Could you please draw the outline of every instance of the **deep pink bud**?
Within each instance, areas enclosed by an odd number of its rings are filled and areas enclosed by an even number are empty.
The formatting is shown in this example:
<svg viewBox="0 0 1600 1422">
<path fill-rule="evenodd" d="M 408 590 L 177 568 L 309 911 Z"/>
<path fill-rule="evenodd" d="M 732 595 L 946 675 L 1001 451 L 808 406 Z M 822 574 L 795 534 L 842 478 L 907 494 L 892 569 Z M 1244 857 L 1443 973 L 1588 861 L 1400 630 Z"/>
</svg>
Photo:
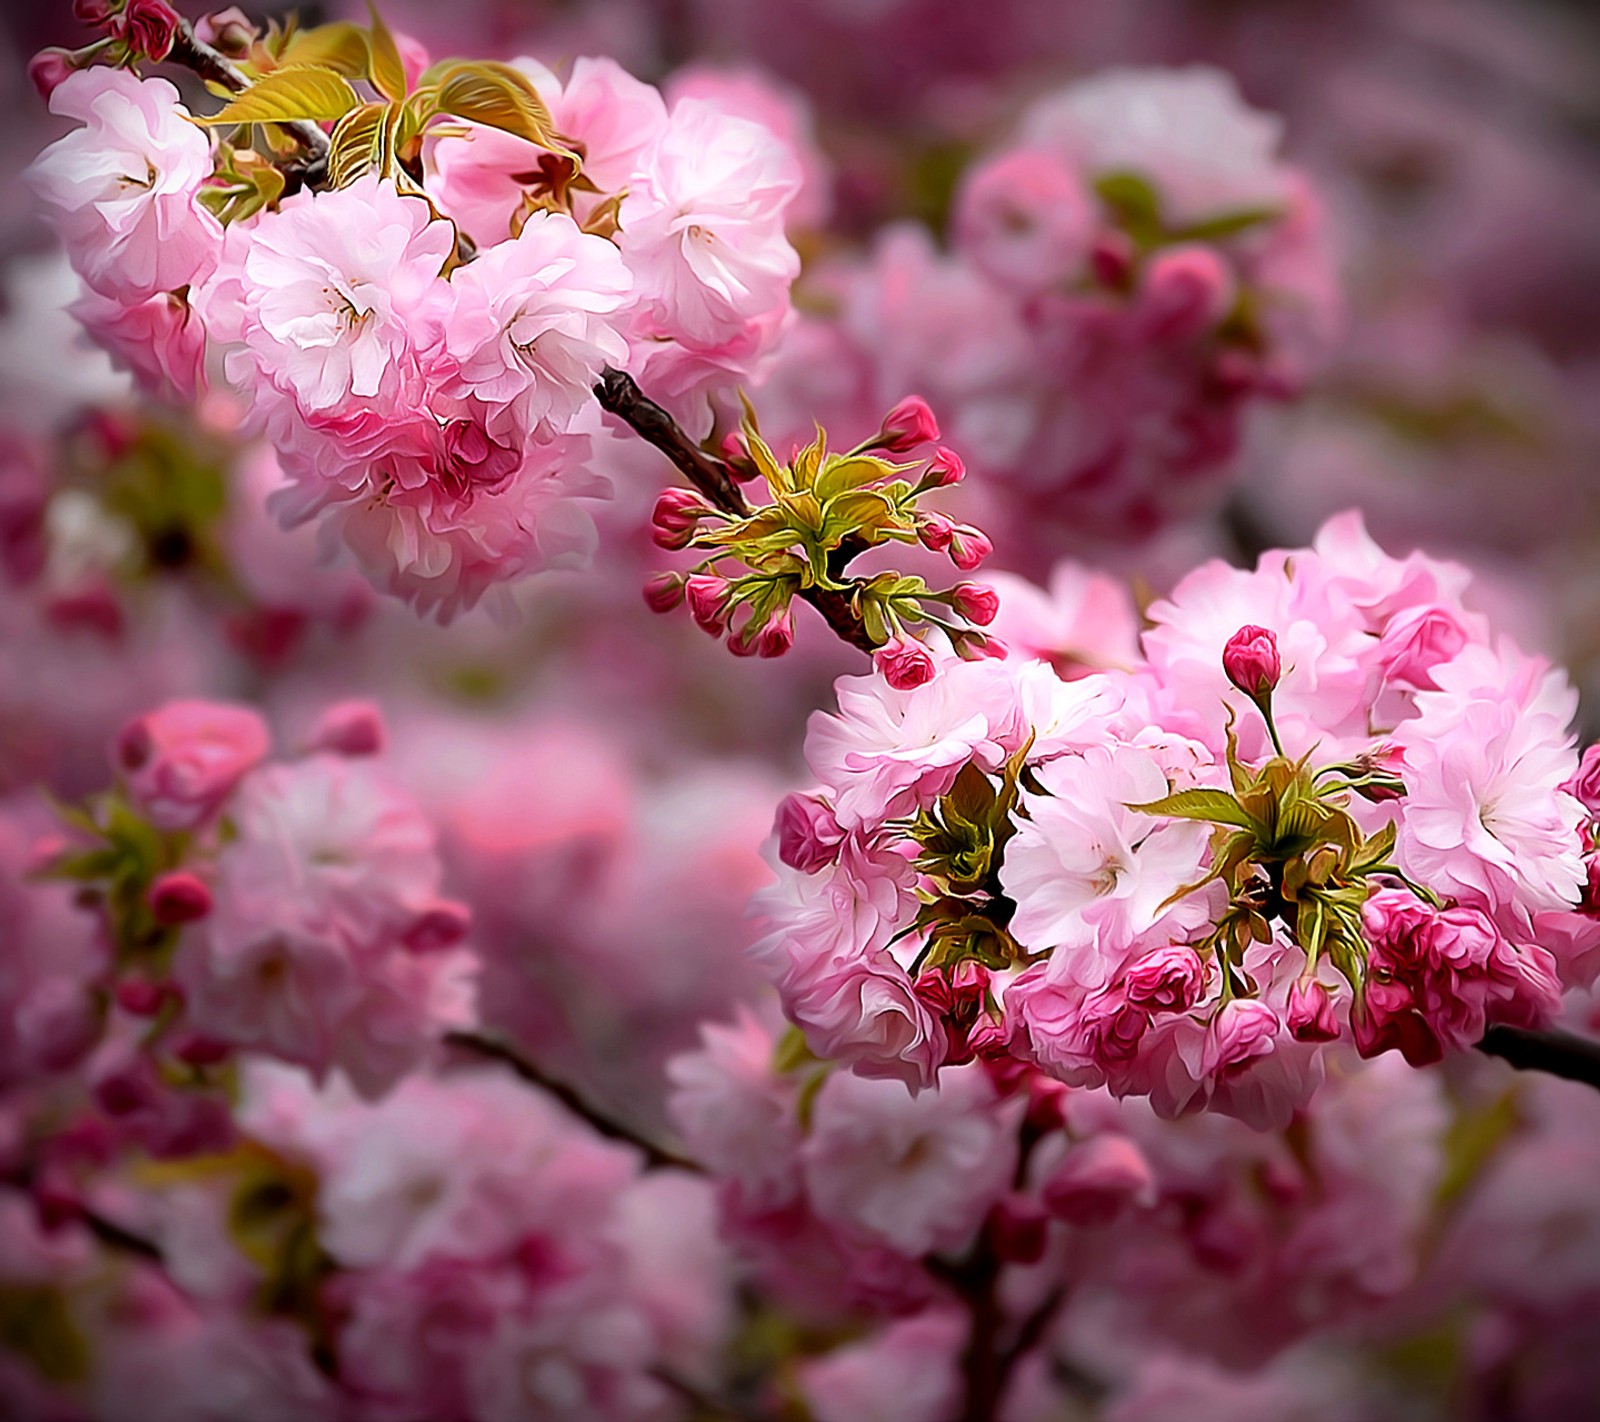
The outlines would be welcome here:
<svg viewBox="0 0 1600 1422">
<path fill-rule="evenodd" d="M 210 912 L 213 900 L 209 886 L 194 873 L 179 870 L 159 875 L 150 885 L 147 901 L 156 922 L 169 927 L 204 919 Z"/>
<path fill-rule="evenodd" d="M 171 51 L 179 23 L 179 16 L 165 0 L 127 0 L 126 8 L 112 26 L 112 33 L 124 40 L 133 54 L 157 62 L 165 59 Z"/>
<path fill-rule="evenodd" d="M 118 1006 L 132 1015 L 142 1017 L 154 1016 L 166 998 L 167 991 L 164 985 L 144 978 L 128 977 L 119 981 L 116 986 L 115 995 Z"/>
<path fill-rule="evenodd" d="M 1256 999 L 1236 998 L 1224 1004 L 1213 1018 L 1206 1035 L 1201 1056 L 1201 1070 L 1204 1075 L 1220 1078 L 1231 1076 L 1245 1069 L 1255 1058 L 1274 1053 L 1280 1024 L 1276 1014 L 1267 1004 Z"/>
<path fill-rule="evenodd" d="M 1589 746 L 1584 750 L 1577 773 L 1560 787 L 1579 800 L 1592 817 L 1600 814 L 1600 742 Z"/>
<path fill-rule="evenodd" d="M 940 434 L 938 423 L 926 401 L 919 396 L 909 396 L 897 403 L 885 417 L 874 445 L 890 453 L 907 453 L 924 444 L 936 441 Z"/>
<path fill-rule="evenodd" d="M 1155 1180 L 1148 1161 L 1136 1143 L 1124 1136 L 1105 1133 L 1072 1146 L 1043 1189 L 1045 1207 L 1056 1216 L 1079 1226 L 1099 1227 L 1110 1223 L 1131 1206 L 1148 1207 L 1156 1202 Z"/>
<path fill-rule="evenodd" d="M 1024 1264 L 1036 1263 L 1043 1255 L 1048 1238 L 1049 1219 L 1039 1208 L 1023 1197 L 1011 1197 L 996 1206 L 989 1220 L 990 1241 L 998 1258 L 1006 1262 Z"/>
<path fill-rule="evenodd" d="M 74 0 L 73 7 L 74 16 L 82 23 L 89 26 L 99 26 L 105 24 L 110 18 L 110 7 L 106 0 Z"/>
<path fill-rule="evenodd" d="M 1270 630 L 1254 625 L 1244 625 L 1230 638 L 1222 653 L 1223 668 L 1230 682 L 1237 688 L 1253 698 L 1268 694 L 1276 687 L 1281 675 L 1281 664 L 1275 635 Z"/>
<path fill-rule="evenodd" d="M 700 519 L 713 512 L 711 508 L 696 492 L 678 488 L 670 488 L 663 491 L 657 501 L 652 516 L 653 539 L 658 546 L 671 550 L 686 548 L 691 542 Z"/>
<path fill-rule="evenodd" d="M 669 613 L 685 601 L 685 578 L 680 574 L 662 571 L 654 574 L 646 580 L 643 589 L 644 600 L 651 610 L 657 613 Z"/>
<path fill-rule="evenodd" d="M 1144 272 L 1136 307 L 1140 331 L 1149 341 L 1178 343 L 1191 340 L 1216 327 L 1228 313 L 1236 298 L 1237 284 L 1230 269 L 1216 250 L 1200 244 L 1171 247 L 1153 256 Z"/>
<path fill-rule="evenodd" d="M 973 571 L 994 551 L 992 541 L 979 530 L 966 526 L 956 526 L 953 531 L 949 548 L 949 555 L 954 565 L 963 571 Z"/>
<path fill-rule="evenodd" d="M 1000 603 L 999 595 L 991 588 L 977 583 L 966 583 L 955 586 L 950 593 L 952 609 L 968 621 L 977 625 L 989 625 L 998 614 Z"/>
<path fill-rule="evenodd" d="M 778 842 L 778 855 L 782 863 L 802 873 L 814 873 L 836 860 L 844 835 L 831 808 L 817 796 L 795 792 L 783 797 L 775 816 L 774 829 Z"/>
<path fill-rule="evenodd" d="M 369 756 L 382 753 L 386 745 L 387 733 L 380 709 L 370 701 L 352 699 L 338 703 L 326 710 L 313 727 L 306 745 L 307 752 L 324 751 L 351 757 Z"/>
<path fill-rule="evenodd" d="M 454 901 L 442 900 L 425 909 L 405 932 L 402 940 L 407 948 L 416 953 L 434 952 L 456 946 L 466 937 L 471 925 L 471 912 L 466 905 Z"/>
<path fill-rule="evenodd" d="M 929 462 L 921 482 L 927 488 L 947 487 L 959 483 L 964 477 L 966 472 L 964 462 L 955 452 L 941 445 Z"/>
<path fill-rule="evenodd" d="M 28 66 L 28 76 L 41 97 L 48 100 L 55 89 L 66 77 L 77 69 L 70 51 L 52 46 L 42 50 L 33 57 Z"/>
<path fill-rule="evenodd" d="M 244 56 L 259 35 L 257 28 L 238 7 L 231 7 L 200 18 L 195 24 L 195 31 L 198 38 L 227 54 L 236 57 Z"/>
<path fill-rule="evenodd" d="M 727 630 L 731 609 L 731 596 L 730 585 L 726 580 L 711 574 L 696 574 L 688 577 L 685 586 L 686 599 L 693 619 L 704 631 L 719 636 Z"/>
<path fill-rule="evenodd" d="M 1284 1019 L 1291 1033 L 1297 1040 L 1310 1043 L 1336 1040 L 1340 1034 L 1339 1026 L 1334 1014 L 1332 999 L 1326 987 L 1314 979 L 1300 979 L 1291 987 Z"/>
<path fill-rule="evenodd" d="M 1120 290 L 1127 286 L 1132 276 L 1136 257 L 1136 250 L 1131 240 L 1121 232 L 1107 231 L 1096 239 L 1090 253 L 1090 264 L 1097 280 L 1101 285 Z"/>
<path fill-rule="evenodd" d="M 935 673 L 933 659 L 921 642 L 914 639 L 897 636 L 873 653 L 874 665 L 890 686 L 898 690 L 911 690 L 931 680 Z"/>
<path fill-rule="evenodd" d="M 761 658 L 769 658 L 781 655 L 792 647 L 794 640 L 793 616 L 786 606 L 769 618 L 756 635 L 756 651 Z"/>
<path fill-rule="evenodd" d="M 931 551 L 944 552 L 950 548 L 956 527 L 952 521 L 942 515 L 936 514 L 923 515 L 917 526 L 917 534 L 920 542 Z"/>
</svg>

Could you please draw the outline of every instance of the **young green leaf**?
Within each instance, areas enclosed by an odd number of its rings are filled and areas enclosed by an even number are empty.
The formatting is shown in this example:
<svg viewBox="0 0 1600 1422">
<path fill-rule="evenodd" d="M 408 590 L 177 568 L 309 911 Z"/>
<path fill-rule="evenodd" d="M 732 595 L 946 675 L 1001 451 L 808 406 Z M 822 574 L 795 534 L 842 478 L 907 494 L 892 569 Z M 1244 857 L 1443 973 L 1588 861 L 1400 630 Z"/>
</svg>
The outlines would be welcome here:
<svg viewBox="0 0 1600 1422">
<path fill-rule="evenodd" d="M 339 119 L 360 103 L 359 97 L 345 78 L 329 69 L 309 67 L 277 69 L 265 75 L 216 114 L 200 120 L 207 125 L 278 123 L 300 120 L 318 121 Z"/>
</svg>

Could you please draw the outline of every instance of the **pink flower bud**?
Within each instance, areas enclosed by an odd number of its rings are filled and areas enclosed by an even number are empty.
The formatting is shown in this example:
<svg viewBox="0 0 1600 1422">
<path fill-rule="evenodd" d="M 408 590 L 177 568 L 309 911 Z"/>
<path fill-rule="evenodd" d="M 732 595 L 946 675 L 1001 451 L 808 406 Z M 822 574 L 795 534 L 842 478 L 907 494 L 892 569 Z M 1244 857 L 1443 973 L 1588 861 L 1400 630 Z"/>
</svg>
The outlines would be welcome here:
<svg viewBox="0 0 1600 1422">
<path fill-rule="evenodd" d="M 338 703 L 326 710 L 314 725 L 306 744 L 307 752 L 323 751 L 350 757 L 370 756 L 382 753 L 387 741 L 387 731 L 380 709 L 370 701 L 352 699 Z"/>
<path fill-rule="evenodd" d="M 687 578 L 685 586 L 686 599 L 693 619 L 704 631 L 719 636 L 727 630 L 731 611 L 731 596 L 730 585 L 726 580 L 711 574 L 696 574 Z"/>
<path fill-rule="evenodd" d="M 1049 1219 L 1046 1215 L 1024 1197 L 1012 1197 L 996 1206 L 989 1220 L 989 1236 L 996 1255 L 1005 1262 L 1023 1264 L 1036 1263 L 1043 1255 L 1048 1238 Z"/>
<path fill-rule="evenodd" d="M 260 716 L 246 707 L 200 701 L 175 701 L 129 724 L 118 738 L 115 756 L 132 796 L 157 827 L 167 830 L 196 828 L 218 811 L 239 780 L 265 758 L 271 745 L 266 727 Z"/>
<path fill-rule="evenodd" d="M 1042 1191 L 1045 1206 L 1052 1214 L 1073 1224 L 1088 1227 L 1104 1227 L 1132 1206 L 1148 1208 L 1156 1202 L 1155 1182 L 1149 1163 L 1140 1148 L 1125 1136 L 1110 1134 L 1095 1136 L 1071 1148 Z"/>
<path fill-rule="evenodd" d="M 787 652 L 794 644 L 794 630 L 792 613 L 786 606 L 769 618 L 756 635 L 756 653 L 763 658 L 775 657 Z"/>
<path fill-rule="evenodd" d="M 952 609 L 968 621 L 977 625 L 989 625 L 999 613 L 1000 602 L 999 595 L 990 587 L 974 583 L 964 583 L 951 589 L 950 597 Z"/>
<path fill-rule="evenodd" d="M 456 946 L 466 937 L 471 925 L 471 911 L 466 905 L 453 901 L 441 900 L 425 909 L 404 933 L 402 940 L 407 948 L 416 953 L 436 952 Z"/>
<path fill-rule="evenodd" d="M 955 524 L 943 515 L 935 514 L 923 515 L 917 526 L 917 534 L 920 542 L 932 552 L 944 552 L 950 548 L 955 531 Z"/>
<path fill-rule="evenodd" d="M 936 418 L 926 401 L 919 396 L 909 396 L 897 403 L 885 417 L 874 444 L 889 453 L 907 453 L 924 444 L 936 441 L 940 433 Z"/>
<path fill-rule="evenodd" d="M 28 77 L 42 98 L 48 100 L 58 85 L 79 67 L 74 63 L 71 52 L 60 48 L 53 47 L 40 50 L 28 64 Z"/>
<path fill-rule="evenodd" d="M 150 1017 L 156 1015 L 167 996 L 167 991 L 163 984 L 140 978 L 129 977 L 119 981 L 116 986 L 115 995 L 118 1006 L 130 1014 L 139 1017 Z"/>
<path fill-rule="evenodd" d="M 1179 343 L 1196 338 L 1218 325 L 1232 308 L 1238 284 L 1217 250 L 1200 244 L 1169 247 L 1153 256 L 1145 270 L 1135 308 L 1139 330 L 1146 339 L 1161 343 Z"/>
<path fill-rule="evenodd" d="M 778 808 L 774 823 L 779 858 L 785 865 L 802 873 L 815 873 L 836 860 L 844 835 L 830 807 L 817 796 L 795 792 L 785 796 Z"/>
<path fill-rule="evenodd" d="M 1281 675 L 1281 664 L 1275 635 L 1269 630 L 1255 625 L 1244 625 L 1230 638 L 1222 653 L 1223 668 L 1231 684 L 1253 698 L 1269 694 L 1277 685 Z"/>
<path fill-rule="evenodd" d="M 259 35 L 257 28 L 238 7 L 231 7 L 202 17 L 194 23 L 197 38 L 230 56 L 239 57 L 245 55 Z"/>
<path fill-rule="evenodd" d="M 654 574 L 646 580 L 643 590 L 644 600 L 651 610 L 657 613 L 669 613 L 685 601 L 685 578 L 680 574 L 662 571 Z"/>
<path fill-rule="evenodd" d="M 664 549 L 675 550 L 687 548 L 692 540 L 699 521 L 712 512 L 711 507 L 694 491 L 676 488 L 670 488 L 663 491 L 657 501 L 652 516 L 653 537 L 656 544 Z"/>
<path fill-rule="evenodd" d="M 1090 264 L 1096 279 L 1103 286 L 1118 290 L 1126 288 L 1132 278 L 1136 257 L 1136 251 L 1132 242 L 1125 234 L 1108 230 L 1096 239 L 1090 251 Z"/>
<path fill-rule="evenodd" d="M 949 548 L 949 555 L 955 566 L 963 571 L 973 571 L 994 551 L 992 541 L 979 530 L 966 526 L 956 526 L 953 531 Z"/>
<path fill-rule="evenodd" d="M 173 1055 L 187 1064 L 195 1066 L 215 1065 L 227 1059 L 231 1049 L 226 1042 L 197 1033 L 189 1033 L 175 1042 L 172 1047 Z"/>
<path fill-rule="evenodd" d="M 743 436 L 738 431 L 729 431 L 722 439 L 719 449 L 722 460 L 733 477 L 740 482 L 749 482 L 759 477 L 760 471 L 751 458 Z"/>
<path fill-rule="evenodd" d="M 175 926 L 204 919 L 211 911 L 213 899 L 208 885 L 196 875 L 187 871 L 174 871 L 158 876 L 150 885 L 147 901 L 157 923 L 168 926 Z"/>
<path fill-rule="evenodd" d="M 110 5 L 104 0 L 74 0 L 73 7 L 74 16 L 83 24 L 94 27 L 105 24 L 111 17 Z"/>
<path fill-rule="evenodd" d="M 125 42 L 133 55 L 157 62 L 164 60 L 171 51 L 179 23 L 179 16 L 165 0 L 128 0 L 123 13 L 113 22 L 112 33 Z"/>
<path fill-rule="evenodd" d="M 890 686 L 898 690 L 911 690 L 931 680 L 935 673 L 933 659 L 923 644 L 914 639 L 897 636 L 873 653 L 874 665 Z"/>
<path fill-rule="evenodd" d="M 921 481 L 926 488 L 947 487 L 959 483 L 964 477 L 966 472 L 964 462 L 955 452 L 941 445 L 928 464 Z"/>
<path fill-rule="evenodd" d="M 1330 994 L 1325 986 L 1314 979 L 1300 979 L 1291 988 L 1286 1009 L 1285 1019 L 1291 1033 L 1298 1041 L 1312 1043 L 1336 1040 L 1340 1034 Z"/>
<path fill-rule="evenodd" d="M 1600 742 L 1588 747 L 1584 750 L 1577 773 L 1560 787 L 1579 800 L 1592 817 L 1600 814 Z"/>
</svg>

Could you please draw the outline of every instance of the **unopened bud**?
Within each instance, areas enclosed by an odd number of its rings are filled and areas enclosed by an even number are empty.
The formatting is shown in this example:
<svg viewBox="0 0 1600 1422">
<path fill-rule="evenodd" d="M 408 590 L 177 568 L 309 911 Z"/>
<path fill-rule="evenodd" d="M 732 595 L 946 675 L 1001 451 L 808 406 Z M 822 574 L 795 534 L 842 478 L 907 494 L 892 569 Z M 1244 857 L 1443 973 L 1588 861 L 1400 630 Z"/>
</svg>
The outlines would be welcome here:
<svg viewBox="0 0 1600 1422">
<path fill-rule="evenodd" d="M 908 453 L 920 446 L 938 440 L 940 433 L 938 423 L 926 401 L 919 396 L 910 396 L 897 403 L 886 415 L 873 445 L 890 453 Z"/>
<path fill-rule="evenodd" d="M 727 580 L 710 574 L 696 574 L 687 578 L 685 586 L 686 599 L 693 619 L 706 632 L 719 636 L 727 630 L 732 607 L 730 586 Z"/>
<path fill-rule="evenodd" d="M 133 55 L 155 62 L 163 61 L 171 51 L 180 22 L 177 12 L 164 0 L 128 0 L 123 12 L 112 24 L 112 33 L 125 42 Z"/>
<path fill-rule="evenodd" d="M 979 530 L 966 526 L 956 526 L 952 533 L 948 554 L 955 566 L 963 571 L 973 571 L 994 551 L 992 541 Z"/>
<path fill-rule="evenodd" d="M 210 913 L 213 901 L 211 891 L 206 883 L 194 873 L 179 870 L 160 875 L 150 884 L 147 899 L 151 912 L 157 923 L 167 926 L 175 926 L 203 919 Z"/>
<path fill-rule="evenodd" d="M 657 613 L 669 613 L 685 601 L 685 578 L 680 574 L 662 571 L 654 574 L 646 580 L 643 589 L 644 600 L 651 610 Z"/>
<path fill-rule="evenodd" d="M 65 78 L 77 69 L 72 52 L 60 48 L 53 47 L 40 50 L 28 64 L 28 76 L 41 97 L 48 100 L 55 89 Z"/>
<path fill-rule="evenodd" d="M 976 625 L 985 626 L 993 622 L 999 611 L 1000 602 L 999 595 L 990 587 L 975 583 L 957 584 L 950 592 L 951 606 L 963 618 Z"/>
<path fill-rule="evenodd" d="M 876 669 L 894 689 L 905 691 L 913 689 L 930 681 L 936 675 L 932 657 L 921 642 L 914 639 L 897 636 L 874 652 L 873 659 Z"/>
<path fill-rule="evenodd" d="M 770 617 L 757 634 L 756 650 L 759 657 L 772 658 L 783 654 L 792 647 L 794 640 L 793 616 L 790 610 L 786 607 Z"/>
<path fill-rule="evenodd" d="M 471 925 L 470 911 L 466 905 L 454 901 L 442 900 L 425 909 L 405 932 L 402 940 L 407 948 L 414 952 L 425 953 L 440 951 L 457 945 L 466 937 Z"/>
<path fill-rule="evenodd" d="M 128 977 L 119 981 L 116 986 L 115 995 L 118 1006 L 133 1016 L 150 1017 L 156 1014 L 168 995 L 164 985 L 144 978 Z"/>
<path fill-rule="evenodd" d="M 195 24 L 196 35 L 203 42 L 233 57 L 243 57 L 259 36 L 259 30 L 237 6 L 228 8 L 200 18 Z"/>
<path fill-rule="evenodd" d="M 1231 684 L 1254 699 L 1271 693 L 1277 685 L 1281 675 L 1281 664 L 1275 635 L 1269 630 L 1255 625 L 1244 625 L 1230 638 L 1222 653 L 1223 668 Z"/>
<path fill-rule="evenodd" d="M 921 481 L 922 485 L 927 488 L 947 487 L 959 483 L 965 476 L 965 466 L 960 456 L 948 448 L 940 445 L 929 463 Z"/>
<path fill-rule="evenodd" d="M 346 756 L 357 757 L 381 754 L 388 738 L 380 709 L 372 702 L 354 699 L 335 704 L 324 712 L 311 731 L 306 748 L 308 752 L 324 751 Z"/>
<path fill-rule="evenodd" d="M 923 546 L 934 552 L 945 552 L 950 548 L 955 530 L 955 524 L 943 515 L 935 514 L 923 515 L 917 525 L 917 535 Z"/>
<path fill-rule="evenodd" d="M 1310 1043 L 1336 1040 L 1340 1034 L 1330 994 L 1325 986 L 1313 978 L 1298 980 L 1291 988 L 1286 1008 L 1285 1019 L 1292 1035 L 1299 1041 Z"/>
<path fill-rule="evenodd" d="M 652 514 L 653 539 L 663 549 L 676 550 L 688 547 L 700 520 L 712 512 L 710 506 L 697 494 L 689 490 L 672 488 L 662 491 Z"/>
</svg>

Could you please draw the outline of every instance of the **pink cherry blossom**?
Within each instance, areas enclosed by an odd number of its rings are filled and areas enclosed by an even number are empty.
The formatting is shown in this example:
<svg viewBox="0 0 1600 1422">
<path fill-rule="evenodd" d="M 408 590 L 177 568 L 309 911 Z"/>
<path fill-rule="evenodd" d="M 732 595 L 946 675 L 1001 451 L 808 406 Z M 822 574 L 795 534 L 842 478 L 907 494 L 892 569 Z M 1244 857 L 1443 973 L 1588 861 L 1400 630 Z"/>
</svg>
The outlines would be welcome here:
<svg viewBox="0 0 1600 1422">
<path fill-rule="evenodd" d="M 86 125 L 48 147 L 29 171 L 29 182 L 51 218 L 79 274 L 100 295 L 129 305 L 203 281 L 215 269 L 222 240 L 222 226 L 196 202 L 196 194 L 212 170 L 210 143 L 203 129 L 191 122 L 174 86 L 161 79 L 141 80 L 127 71 L 94 65 L 67 75 L 50 93 L 51 112 Z"/>
<path fill-rule="evenodd" d="M 176 701 L 130 723 L 117 738 L 116 761 L 135 800 L 155 824 L 166 829 L 189 829 L 206 822 L 220 810 L 241 779 L 268 756 L 270 741 L 265 723 L 253 709 L 223 703 Z"/>
</svg>

